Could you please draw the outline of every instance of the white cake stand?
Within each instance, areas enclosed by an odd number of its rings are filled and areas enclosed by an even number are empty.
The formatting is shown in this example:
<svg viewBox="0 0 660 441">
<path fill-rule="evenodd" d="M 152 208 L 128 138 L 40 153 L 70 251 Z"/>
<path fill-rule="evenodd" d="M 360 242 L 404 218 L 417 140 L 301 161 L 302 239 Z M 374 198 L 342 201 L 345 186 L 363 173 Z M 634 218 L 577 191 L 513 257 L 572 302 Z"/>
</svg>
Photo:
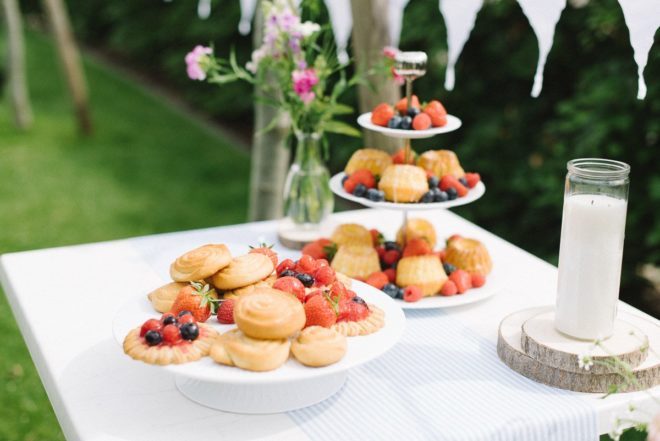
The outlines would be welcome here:
<svg viewBox="0 0 660 441">
<path fill-rule="evenodd" d="M 253 372 L 218 364 L 209 357 L 191 363 L 161 367 L 175 374 L 176 385 L 180 392 L 191 400 L 208 407 L 235 413 L 258 414 L 280 413 L 313 405 L 330 397 L 341 389 L 351 369 L 379 357 L 393 347 L 403 334 L 406 317 L 393 300 L 374 288 L 361 282 L 353 281 L 353 290 L 368 303 L 376 305 L 385 312 L 385 326 L 377 332 L 367 336 L 349 337 L 347 353 L 342 360 L 330 366 L 318 368 L 306 367 L 291 358 L 280 368 L 269 372 Z M 138 296 L 120 309 L 113 322 L 113 335 L 120 345 L 128 332 L 150 318 L 158 316 L 145 296 Z M 236 327 L 232 325 L 220 325 L 212 316 L 207 322 L 220 332 L 225 332 Z"/>
<path fill-rule="evenodd" d="M 461 127 L 462 123 L 458 117 L 449 114 L 446 116 L 447 120 L 446 125 L 439 127 L 435 127 L 425 130 L 412 130 L 394 129 L 376 125 L 371 122 L 371 117 L 372 113 L 368 112 L 360 115 L 357 121 L 359 125 L 366 129 L 377 132 L 389 137 L 403 139 L 423 139 L 432 137 L 437 135 L 451 132 L 456 130 Z"/>
</svg>

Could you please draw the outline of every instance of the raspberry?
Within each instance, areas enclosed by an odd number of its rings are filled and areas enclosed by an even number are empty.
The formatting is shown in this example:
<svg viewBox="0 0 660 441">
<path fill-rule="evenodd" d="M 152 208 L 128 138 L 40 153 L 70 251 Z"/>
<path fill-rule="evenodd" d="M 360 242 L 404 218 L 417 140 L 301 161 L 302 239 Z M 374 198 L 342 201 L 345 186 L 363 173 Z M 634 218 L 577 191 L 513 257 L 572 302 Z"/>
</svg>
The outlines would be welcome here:
<svg viewBox="0 0 660 441">
<path fill-rule="evenodd" d="M 483 286 L 486 282 L 486 277 L 483 275 L 475 273 L 471 275 L 471 283 L 473 288 L 479 288 Z"/>
<path fill-rule="evenodd" d="M 479 174 L 480 173 L 465 173 L 465 178 L 467 182 L 469 188 L 473 188 L 480 182 L 481 178 Z"/>
<path fill-rule="evenodd" d="M 426 130 L 430 128 L 431 126 L 431 117 L 425 113 L 421 113 L 417 115 L 414 117 L 412 124 L 414 130 Z"/>
<path fill-rule="evenodd" d="M 412 284 L 404 289 L 403 297 L 404 301 L 409 302 L 416 302 L 420 300 L 423 296 L 421 288 Z"/>
<path fill-rule="evenodd" d="M 383 271 L 383 272 L 388 278 L 388 282 L 391 283 L 395 283 L 396 279 L 396 271 L 394 268 L 390 268 Z"/>
<path fill-rule="evenodd" d="M 456 269 L 448 278 L 455 283 L 457 289 L 459 294 L 461 294 L 465 292 L 471 288 L 471 276 L 465 271 L 460 269 Z"/>
<path fill-rule="evenodd" d="M 378 289 L 382 289 L 388 282 L 389 284 L 389 279 L 387 275 L 383 272 L 375 272 L 366 279 L 366 283 Z"/>
<path fill-rule="evenodd" d="M 455 283 L 451 280 L 447 280 L 442 287 L 440 293 L 440 295 L 445 296 L 452 296 L 458 293 L 458 291 Z"/>
</svg>

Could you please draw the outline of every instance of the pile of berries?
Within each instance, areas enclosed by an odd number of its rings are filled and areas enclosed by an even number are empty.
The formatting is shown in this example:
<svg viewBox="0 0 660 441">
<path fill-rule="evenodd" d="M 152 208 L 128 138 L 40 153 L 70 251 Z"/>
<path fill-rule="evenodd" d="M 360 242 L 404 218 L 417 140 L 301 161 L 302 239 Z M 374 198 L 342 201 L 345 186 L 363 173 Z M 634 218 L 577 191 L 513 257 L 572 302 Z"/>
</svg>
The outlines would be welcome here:
<svg viewBox="0 0 660 441">
<path fill-rule="evenodd" d="M 385 103 L 381 103 L 373 109 L 371 116 L 371 122 L 376 125 L 393 129 L 408 130 L 426 130 L 432 127 L 444 127 L 447 123 L 447 113 L 443 105 L 437 100 L 433 100 L 421 107 L 417 96 L 413 95 L 411 99 L 411 104 L 408 108 L 408 103 L 406 98 L 401 99 L 395 106 Z"/>
<path fill-rule="evenodd" d="M 385 200 L 385 196 L 384 192 L 377 189 L 378 179 L 379 177 L 374 176 L 368 169 L 359 169 L 349 176 L 345 176 L 342 183 L 345 191 L 358 197 L 362 197 L 375 202 L 380 202 Z"/>
<path fill-rule="evenodd" d="M 304 305 L 306 317 L 306 326 L 318 326 L 329 327 L 338 322 L 347 321 L 359 321 L 365 319 L 370 313 L 369 308 L 364 300 L 348 289 L 336 278 L 336 274 L 325 258 L 315 258 L 308 254 L 303 254 L 297 262 L 286 258 L 276 268 L 278 278 L 274 284 L 273 288 L 295 295 Z"/>
<path fill-rule="evenodd" d="M 142 326 L 140 330 L 140 337 L 144 338 L 146 344 L 150 346 L 163 345 L 175 346 L 182 343 L 196 340 L 199 336 L 200 331 L 197 323 L 191 311 L 182 311 L 176 315 L 169 313 L 163 314 L 160 319 L 148 319 Z"/>
<path fill-rule="evenodd" d="M 431 174 L 428 178 L 429 191 L 424 194 L 420 200 L 419 203 L 443 202 L 456 199 L 467 195 L 470 189 L 474 188 L 481 180 L 479 173 L 466 173 L 464 177 L 458 178 L 452 175 L 447 175 L 443 176 L 439 179 Z"/>
</svg>

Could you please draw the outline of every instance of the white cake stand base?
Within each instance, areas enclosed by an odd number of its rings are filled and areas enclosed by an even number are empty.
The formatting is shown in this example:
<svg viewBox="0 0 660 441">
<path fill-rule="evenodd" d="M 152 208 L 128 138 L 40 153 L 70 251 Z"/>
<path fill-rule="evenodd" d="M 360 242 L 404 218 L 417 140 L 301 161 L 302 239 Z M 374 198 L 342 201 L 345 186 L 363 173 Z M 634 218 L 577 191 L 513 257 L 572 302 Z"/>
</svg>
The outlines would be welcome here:
<svg viewBox="0 0 660 441">
<path fill-rule="evenodd" d="M 200 381 L 177 375 L 175 380 L 177 387 L 182 394 L 194 402 L 211 408 L 234 413 L 247 414 L 265 414 L 280 413 L 307 407 L 318 403 L 330 397 L 340 390 L 345 383 L 348 373 L 343 372 L 319 378 L 313 378 L 305 380 L 296 380 L 295 383 L 285 382 L 255 384 L 237 383 L 221 383 Z"/>
</svg>

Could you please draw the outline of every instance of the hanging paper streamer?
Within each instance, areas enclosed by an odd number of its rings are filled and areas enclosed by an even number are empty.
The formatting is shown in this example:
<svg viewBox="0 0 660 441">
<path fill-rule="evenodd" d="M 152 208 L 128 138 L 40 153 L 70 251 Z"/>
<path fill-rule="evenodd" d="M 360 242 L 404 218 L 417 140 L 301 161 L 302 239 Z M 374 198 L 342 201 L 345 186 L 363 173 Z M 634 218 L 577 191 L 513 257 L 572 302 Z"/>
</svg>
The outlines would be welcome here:
<svg viewBox="0 0 660 441">
<path fill-rule="evenodd" d="M 211 12 L 211 0 L 199 0 L 198 2 L 198 6 L 197 10 L 199 18 L 203 19 L 207 19 L 210 16 Z"/>
<path fill-rule="evenodd" d="M 388 16 L 390 39 L 390 45 L 398 48 L 403 21 L 404 12 L 405 8 L 409 2 L 409 0 L 389 0 L 389 12 Z"/>
<path fill-rule="evenodd" d="M 447 28 L 448 60 L 445 81 L 445 88 L 448 90 L 453 90 L 455 82 L 455 65 L 470 34 L 475 22 L 477 14 L 482 6 L 483 0 L 440 0 L 439 5 L 440 11 L 443 16 Z"/>
<path fill-rule="evenodd" d="M 329 14 L 335 41 L 337 48 L 337 56 L 340 63 L 345 63 L 349 61 L 349 57 L 347 53 L 347 47 L 353 24 L 352 17 L 350 0 L 325 0 L 325 4 Z"/>
<path fill-rule="evenodd" d="M 656 31 L 660 26 L 660 2 L 657 0 L 618 0 L 623 12 L 624 18 L 629 30 L 630 36 L 630 41 L 634 51 L 634 58 L 638 68 L 638 91 L 637 98 L 641 100 L 646 97 L 647 89 L 644 77 L 644 70 L 647 63 L 649 53 L 654 41 L 654 35 Z"/>
<path fill-rule="evenodd" d="M 566 0 L 518 0 L 523 12 L 528 19 L 532 28 L 536 35 L 539 48 L 539 56 L 531 94 L 532 97 L 538 97 L 542 89 L 543 83 L 544 68 L 547 57 L 553 44 L 555 28 L 557 23 L 566 4 Z"/>
<path fill-rule="evenodd" d="M 257 0 L 240 0 L 241 17 L 238 28 L 240 33 L 243 35 L 249 34 L 251 30 L 252 21 L 256 10 Z"/>
</svg>

